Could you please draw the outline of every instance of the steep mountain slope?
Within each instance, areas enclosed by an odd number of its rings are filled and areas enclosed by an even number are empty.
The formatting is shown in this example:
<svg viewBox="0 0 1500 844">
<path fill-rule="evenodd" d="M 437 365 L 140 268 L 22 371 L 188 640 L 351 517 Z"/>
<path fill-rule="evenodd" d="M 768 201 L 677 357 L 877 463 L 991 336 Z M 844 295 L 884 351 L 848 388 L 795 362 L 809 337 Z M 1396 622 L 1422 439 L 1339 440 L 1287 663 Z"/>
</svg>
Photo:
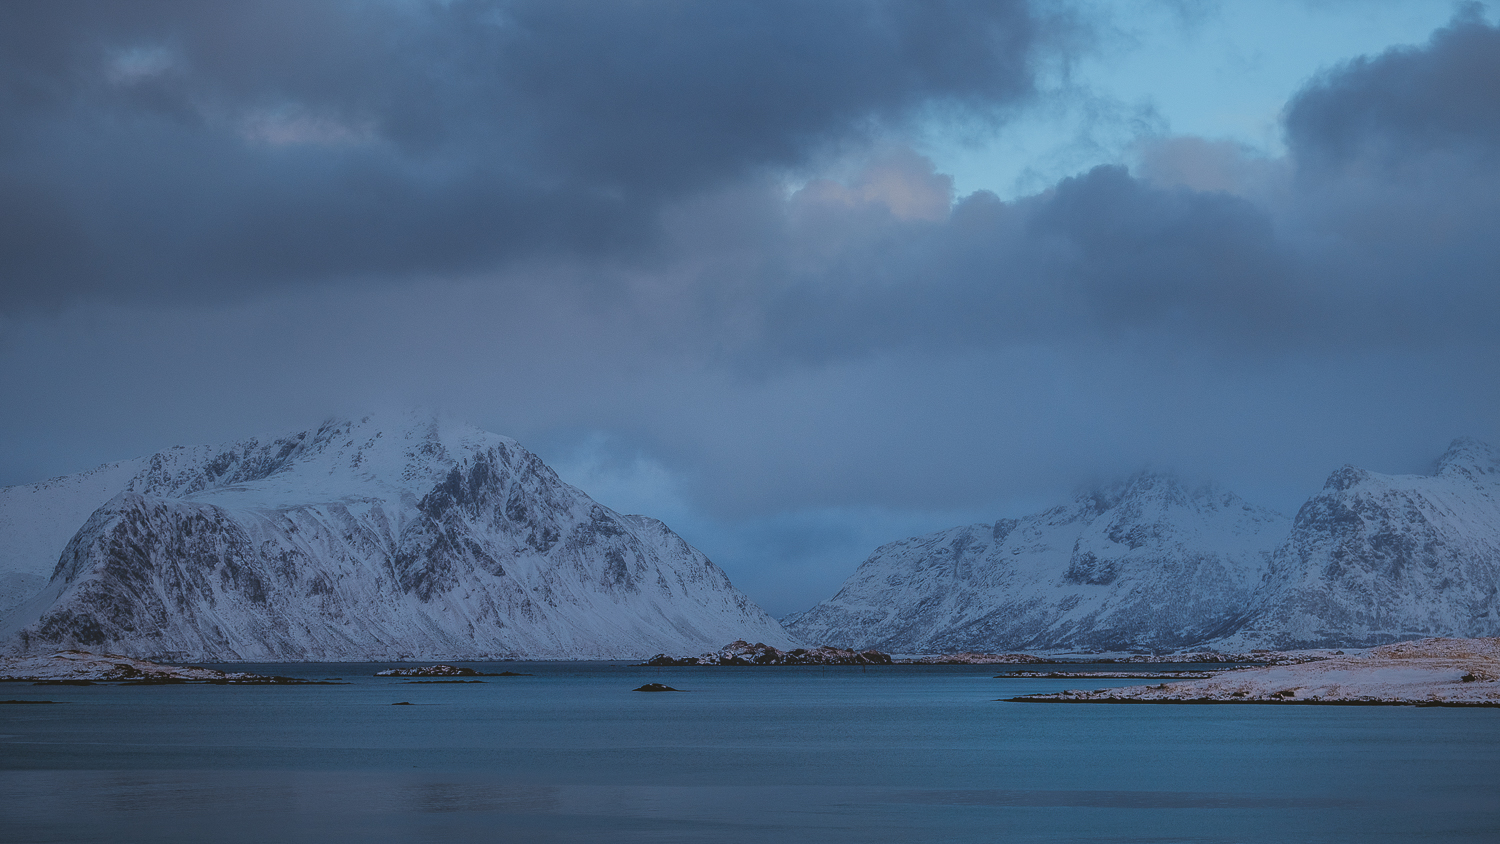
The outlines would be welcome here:
<svg viewBox="0 0 1500 844">
<path fill-rule="evenodd" d="M 1212 487 L 1189 491 L 1167 476 L 1143 474 L 1125 483 L 1076 498 L 1073 502 L 1026 518 L 955 528 L 877 548 L 833 598 L 786 622 L 790 632 L 806 641 L 895 652 L 995 651 L 1000 650 L 1170 648 L 1194 644 L 1237 628 L 1271 553 L 1287 533 L 1286 519 Z"/>
<path fill-rule="evenodd" d="M 41 591 L 56 567 L 59 556 L 78 529 L 96 509 L 125 488 L 131 479 L 145 467 L 147 460 L 139 459 L 104 465 L 90 471 L 28 485 L 0 488 L 0 628 L 14 610 Z"/>
<path fill-rule="evenodd" d="M 1251 620 L 1226 646 L 1265 645 L 1279 647 L 1364 646 L 1431 636 L 1490 637 L 1500 635 L 1500 462 L 1492 449 L 1476 440 L 1460 439 L 1440 458 L 1433 476 L 1382 475 L 1346 465 L 1332 474 L 1322 490 L 1298 511 L 1289 541 L 1274 556 L 1265 588 L 1258 594 Z"/>
<path fill-rule="evenodd" d="M 723 572 L 657 520 L 614 513 L 563 482 L 535 456 L 506 438 L 414 413 L 397 419 L 346 421 L 264 443 L 252 440 L 220 448 L 176 448 L 144 459 L 115 495 L 91 513 L 67 544 L 45 589 L 13 614 L 0 633 L 0 647 L 24 654 L 71 646 L 189 660 L 386 659 L 511 657 L 630 658 L 666 651 L 695 652 L 741 637 L 791 645 L 784 631 L 730 584 Z"/>
</svg>

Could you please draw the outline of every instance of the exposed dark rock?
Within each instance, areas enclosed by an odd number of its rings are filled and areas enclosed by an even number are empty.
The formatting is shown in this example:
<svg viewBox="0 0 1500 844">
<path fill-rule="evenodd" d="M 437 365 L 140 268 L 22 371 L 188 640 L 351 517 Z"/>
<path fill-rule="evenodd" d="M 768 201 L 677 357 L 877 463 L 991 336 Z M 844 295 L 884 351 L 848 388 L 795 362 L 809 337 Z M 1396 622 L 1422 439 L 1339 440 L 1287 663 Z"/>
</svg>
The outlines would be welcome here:
<svg viewBox="0 0 1500 844">
<path fill-rule="evenodd" d="M 633 690 L 640 692 L 675 692 L 682 691 L 666 685 L 658 683 L 649 683 Z"/>
</svg>

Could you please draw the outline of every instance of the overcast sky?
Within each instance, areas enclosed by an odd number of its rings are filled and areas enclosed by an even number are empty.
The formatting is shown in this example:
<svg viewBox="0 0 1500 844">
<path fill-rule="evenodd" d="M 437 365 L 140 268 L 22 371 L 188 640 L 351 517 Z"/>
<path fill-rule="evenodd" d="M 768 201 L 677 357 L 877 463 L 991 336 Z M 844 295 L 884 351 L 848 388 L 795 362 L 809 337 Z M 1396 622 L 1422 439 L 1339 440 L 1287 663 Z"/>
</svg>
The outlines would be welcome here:
<svg viewBox="0 0 1500 844">
<path fill-rule="evenodd" d="M 608 506 L 663 517 L 776 616 L 825 599 L 876 545 L 927 530 L 1033 512 L 1089 486 L 1151 467 L 1218 482 L 1257 503 L 1291 512 L 1344 462 L 1383 472 L 1423 472 L 1456 435 L 1500 442 L 1500 33 L 1485 5 L 1414 0 L 1186 2 L 588 2 L 44 2 L 0 4 L 0 485 L 27 483 L 178 444 L 213 443 L 309 427 L 327 417 L 418 405 L 449 412 L 519 440 Z"/>
</svg>

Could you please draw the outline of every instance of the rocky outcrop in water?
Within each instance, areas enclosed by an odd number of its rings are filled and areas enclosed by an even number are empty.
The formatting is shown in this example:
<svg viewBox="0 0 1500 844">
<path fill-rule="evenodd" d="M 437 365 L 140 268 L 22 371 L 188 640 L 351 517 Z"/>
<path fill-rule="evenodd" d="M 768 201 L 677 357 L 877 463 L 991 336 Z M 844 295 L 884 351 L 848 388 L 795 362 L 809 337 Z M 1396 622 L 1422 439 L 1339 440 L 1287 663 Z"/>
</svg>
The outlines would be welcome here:
<svg viewBox="0 0 1500 844">
<path fill-rule="evenodd" d="M 762 643 L 750 643 L 739 639 L 718 651 L 695 656 L 673 657 L 660 653 L 643 664 L 650 666 L 777 666 L 800 665 L 888 665 L 894 662 L 888 654 L 870 650 L 858 651 L 827 646 L 810 649 L 800 648 L 785 651 Z"/>
</svg>

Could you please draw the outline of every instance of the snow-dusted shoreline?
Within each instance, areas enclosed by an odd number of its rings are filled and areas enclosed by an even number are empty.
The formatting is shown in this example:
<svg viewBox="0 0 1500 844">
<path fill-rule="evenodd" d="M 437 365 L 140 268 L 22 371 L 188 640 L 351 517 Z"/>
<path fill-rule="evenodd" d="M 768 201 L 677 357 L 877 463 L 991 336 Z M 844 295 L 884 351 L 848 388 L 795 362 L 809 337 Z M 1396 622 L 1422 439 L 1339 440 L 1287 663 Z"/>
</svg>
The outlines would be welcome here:
<svg viewBox="0 0 1500 844">
<path fill-rule="evenodd" d="M 1089 691 L 1076 690 L 1006 699 L 1018 702 L 1085 703 L 1231 703 L 1341 705 L 1500 706 L 1500 639 L 1433 638 L 1378 647 L 1360 654 L 1341 656 L 1300 664 L 1233 669 L 1205 679 Z"/>
<path fill-rule="evenodd" d="M 227 672 L 201 667 L 168 665 L 116 654 L 98 654 L 77 650 L 65 650 L 50 655 L 9 658 L 0 657 L 0 682 L 85 683 L 90 682 L 164 683 L 265 684 L 305 684 L 313 681 L 240 672 Z"/>
</svg>

